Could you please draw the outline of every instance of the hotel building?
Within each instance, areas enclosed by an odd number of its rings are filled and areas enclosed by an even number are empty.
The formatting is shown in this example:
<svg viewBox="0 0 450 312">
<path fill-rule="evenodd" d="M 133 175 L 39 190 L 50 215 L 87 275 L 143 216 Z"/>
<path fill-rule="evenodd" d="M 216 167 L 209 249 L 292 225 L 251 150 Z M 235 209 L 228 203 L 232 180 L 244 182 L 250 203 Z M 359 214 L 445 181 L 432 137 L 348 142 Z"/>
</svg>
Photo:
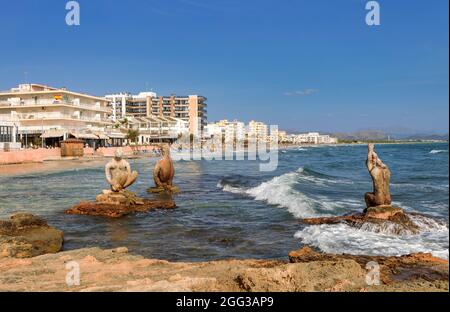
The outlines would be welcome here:
<svg viewBox="0 0 450 312">
<path fill-rule="evenodd" d="M 248 138 L 251 138 L 256 140 L 257 141 L 265 141 L 267 140 L 268 132 L 268 126 L 262 122 L 254 121 L 253 120 L 249 122 L 248 127 Z"/>
<path fill-rule="evenodd" d="M 107 139 L 103 134 L 106 127 L 113 124 L 107 117 L 111 114 L 107 99 L 86 94 L 70 91 L 65 88 L 55 88 L 38 84 L 22 84 L 17 87 L 0 93 L 0 124 L 8 122 L 17 126 L 17 135 L 23 146 L 56 146 L 62 140 L 72 137 L 95 140 Z"/>
<path fill-rule="evenodd" d="M 179 96 L 175 95 L 167 96 L 158 96 L 153 92 L 142 92 L 137 95 L 133 95 L 126 93 L 111 94 L 104 97 L 110 100 L 110 105 L 112 109 L 112 117 L 113 121 L 125 118 L 126 116 L 139 117 L 149 117 L 153 116 L 178 118 L 189 123 L 189 133 L 199 135 L 203 130 L 207 123 L 206 97 L 198 95 Z"/>
<path fill-rule="evenodd" d="M 126 127 L 129 129 L 138 130 L 139 134 L 137 140 L 137 144 L 145 144 L 157 142 L 174 142 L 180 136 L 189 136 L 189 127 L 188 122 L 174 117 L 161 117 L 157 116 L 141 117 L 136 117 L 128 116 Z"/>
<path fill-rule="evenodd" d="M 221 120 L 213 123 L 208 123 L 205 129 L 206 136 L 211 137 L 215 139 L 219 138 L 221 140 L 223 139 L 226 143 L 244 141 L 246 136 L 246 131 L 244 123 L 236 120 L 232 121 L 225 120 Z"/>
<path fill-rule="evenodd" d="M 296 135 L 294 139 L 294 143 L 298 143 L 317 144 L 333 144 L 337 143 L 337 139 L 332 137 L 329 135 L 324 135 L 320 134 L 317 132 L 310 132 L 308 133 L 300 134 Z"/>
</svg>

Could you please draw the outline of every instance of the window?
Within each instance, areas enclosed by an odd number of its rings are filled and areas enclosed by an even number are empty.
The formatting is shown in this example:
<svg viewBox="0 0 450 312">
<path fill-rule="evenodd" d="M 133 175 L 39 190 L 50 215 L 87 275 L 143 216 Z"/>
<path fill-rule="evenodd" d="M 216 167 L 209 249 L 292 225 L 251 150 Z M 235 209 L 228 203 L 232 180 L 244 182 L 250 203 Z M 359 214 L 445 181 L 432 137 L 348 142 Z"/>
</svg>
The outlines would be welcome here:
<svg viewBox="0 0 450 312">
<path fill-rule="evenodd" d="M 12 127 L 10 126 L 0 126 L 0 142 L 12 142 Z"/>
</svg>

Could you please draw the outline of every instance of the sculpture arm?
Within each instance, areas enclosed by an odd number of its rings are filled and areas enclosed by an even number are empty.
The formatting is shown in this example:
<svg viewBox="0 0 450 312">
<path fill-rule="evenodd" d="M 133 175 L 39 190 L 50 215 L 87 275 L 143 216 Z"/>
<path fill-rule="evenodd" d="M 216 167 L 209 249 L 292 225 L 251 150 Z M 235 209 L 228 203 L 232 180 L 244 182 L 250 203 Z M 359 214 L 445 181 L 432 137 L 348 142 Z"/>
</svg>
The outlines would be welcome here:
<svg viewBox="0 0 450 312">
<path fill-rule="evenodd" d="M 376 165 L 377 159 L 376 161 L 377 157 L 376 155 L 373 151 L 369 151 L 366 163 L 367 167 L 370 173 Z"/>
<path fill-rule="evenodd" d="M 377 157 L 376 160 L 376 165 L 382 168 L 386 168 L 386 166 L 382 161 L 381 159 Z"/>
<path fill-rule="evenodd" d="M 159 176 L 160 167 L 158 163 L 155 166 L 153 173 L 153 176 L 156 186 L 161 186 L 163 184 L 160 179 Z"/>
<path fill-rule="evenodd" d="M 114 186 L 114 182 L 113 184 L 110 170 L 110 166 L 111 167 L 109 163 L 105 166 L 105 176 L 108 183 L 112 186 Z"/>
<path fill-rule="evenodd" d="M 131 174 L 131 169 L 130 165 L 126 160 L 125 162 L 125 166 L 129 177 Z"/>
</svg>

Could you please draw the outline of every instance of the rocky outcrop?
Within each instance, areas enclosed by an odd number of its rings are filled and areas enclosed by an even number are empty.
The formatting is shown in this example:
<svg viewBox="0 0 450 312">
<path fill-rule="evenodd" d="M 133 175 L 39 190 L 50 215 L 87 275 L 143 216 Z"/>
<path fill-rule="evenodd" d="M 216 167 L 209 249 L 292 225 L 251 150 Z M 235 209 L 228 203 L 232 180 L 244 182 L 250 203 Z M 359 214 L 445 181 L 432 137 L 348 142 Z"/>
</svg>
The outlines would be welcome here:
<svg viewBox="0 0 450 312">
<path fill-rule="evenodd" d="M 61 250 L 63 243 L 63 232 L 49 226 L 46 221 L 31 214 L 23 213 L 11 216 L 10 220 L 0 220 L 0 258 L 5 257 L 27 258 L 49 253 L 55 253 Z"/>
<path fill-rule="evenodd" d="M 137 197 L 135 193 L 124 190 L 117 192 L 113 192 L 109 190 L 105 190 L 96 197 L 96 202 L 91 202 L 83 201 L 67 210 L 66 209 L 66 214 L 77 214 L 81 215 L 104 216 L 114 218 L 122 217 L 122 216 L 134 213 L 145 212 L 156 209 L 172 209 L 176 207 L 174 201 L 170 199 L 164 200 L 150 200 Z"/>
<path fill-rule="evenodd" d="M 126 247 L 104 250 L 97 248 L 89 248 L 44 255 L 29 259 L 0 259 L 0 291 L 443 291 L 448 291 L 448 280 L 440 279 L 446 275 L 409 275 L 405 279 L 402 272 L 388 282 L 370 286 L 366 284 L 365 279 L 367 271 L 363 265 L 367 259 L 345 257 L 338 255 L 320 254 L 304 249 L 290 254 L 291 262 L 276 260 L 223 260 L 203 262 L 171 262 L 163 260 L 147 259 L 141 256 L 129 254 Z M 397 261 L 403 265 L 419 261 L 426 266 L 445 266 L 446 261 L 434 258 L 428 255 L 422 254 L 401 257 L 397 260 L 386 258 L 382 265 Z M 80 283 L 71 286 L 66 283 L 67 274 L 74 268 L 74 263 L 78 266 L 80 274 Z M 388 266 L 393 270 L 394 266 Z"/>
<path fill-rule="evenodd" d="M 107 203 L 91 202 L 81 202 L 73 207 L 65 211 L 68 214 L 88 215 L 95 216 L 103 216 L 107 217 L 116 218 L 135 213 L 141 213 L 156 209 L 172 209 L 176 207 L 174 201 L 170 200 L 144 200 L 139 204 L 125 205 L 120 205 Z"/>
<path fill-rule="evenodd" d="M 147 188 L 147 192 L 150 193 L 165 194 L 163 193 L 174 194 L 181 192 L 178 186 L 166 186 L 165 188 L 163 187 L 153 187 Z"/>
<path fill-rule="evenodd" d="M 404 212 L 401 208 L 389 206 L 379 206 L 375 207 L 371 207 L 366 209 L 364 213 L 356 213 L 347 215 L 332 217 L 304 218 L 300 222 L 311 225 L 330 224 L 344 223 L 350 226 L 360 228 L 367 225 L 370 225 L 382 227 L 389 227 L 390 234 L 417 234 L 420 230 L 416 223 L 412 221 L 408 214 Z"/>
<path fill-rule="evenodd" d="M 342 254 L 341 255 L 322 253 L 317 252 L 307 246 L 289 253 L 289 258 L 291 263 L 308 263 L 320 261 L 328 261 L 337 262 L 341 260 L 352 260 L 360 265 L 361 269 L 365 269 L 368 262 L 376 262 L 380 267 L 380 279 L 385 284 L 390 284 L 394 282 L 414 281 L 420 279 L 431 281 L 448 281 L 449 276 L 448 267 L 448 261 L 443 259 L 434 257 L 429 253 L 417 253 L 396 257 L 358 255 Z"/>
</svg>

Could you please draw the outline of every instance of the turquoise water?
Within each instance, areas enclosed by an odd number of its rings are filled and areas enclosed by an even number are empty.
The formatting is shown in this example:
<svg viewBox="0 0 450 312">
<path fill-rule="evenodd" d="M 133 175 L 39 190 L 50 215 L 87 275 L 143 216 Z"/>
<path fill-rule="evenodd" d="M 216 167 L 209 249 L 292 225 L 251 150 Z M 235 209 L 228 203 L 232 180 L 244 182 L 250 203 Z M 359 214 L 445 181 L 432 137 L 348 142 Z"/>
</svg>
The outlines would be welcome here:
<svg viewBox="0 0 450 312">
<path fill-rule="evenodd" d="M 258 161 L 176 161 L 175 184 L 180 187 L 181 193 L 174 196 L 178 207 L 171 211 L 156 211 L 113 219 L 94 217 L 65 215 L 63 211 L 82 200 L 93 200 L 101 190 L 107 188 L 102 167 L 43 174 L 33 174 L 18 176 L 0 176 L 0 217 L 5 218 L 14 212 L 27 211 L 43 217 L 52 225 L 65 232 L 65 250 L 86 247 L 99 246 L 109 248 L 127 245 L 131 252 L 154 258 L 172 260 L 195 261 L 226 258 L 286 258 L 289 251 L 299 248 L 303 244 L 309 244 L 327 252 L 342 252 L 358 254 L 381 254 L 398 255 L 417 251 L 429 252 L 448 259 L 448 235 L 449 187 L 448 144 L 412 144 L 408 145 L 376 145 L 378 156 L 392 169 L 391 190 L 394 203 L 409 211 L 420 212 L 432 216 L 417 235 L 393 235 L 389 231 L 373 229 L 354 229 L 342 224 L 338 225 L 304 226 L 298 222 L 298 218 L 315 216 L 338 215 L 364 209 L 363 193 L 371 190 L 371 181 L 365 166 L 367 148 L 363 146 L 325 146 L 288 149 L 279 153 L 279 165 L 275 172 L 260 172 Z M 130 189 L 141 196 L 151 197 L 144 190 L 153 184 L 151 173 L 156 159 L 141 159 L 129 162 L 140 174 L 138 180 Z"/>
</svg>

